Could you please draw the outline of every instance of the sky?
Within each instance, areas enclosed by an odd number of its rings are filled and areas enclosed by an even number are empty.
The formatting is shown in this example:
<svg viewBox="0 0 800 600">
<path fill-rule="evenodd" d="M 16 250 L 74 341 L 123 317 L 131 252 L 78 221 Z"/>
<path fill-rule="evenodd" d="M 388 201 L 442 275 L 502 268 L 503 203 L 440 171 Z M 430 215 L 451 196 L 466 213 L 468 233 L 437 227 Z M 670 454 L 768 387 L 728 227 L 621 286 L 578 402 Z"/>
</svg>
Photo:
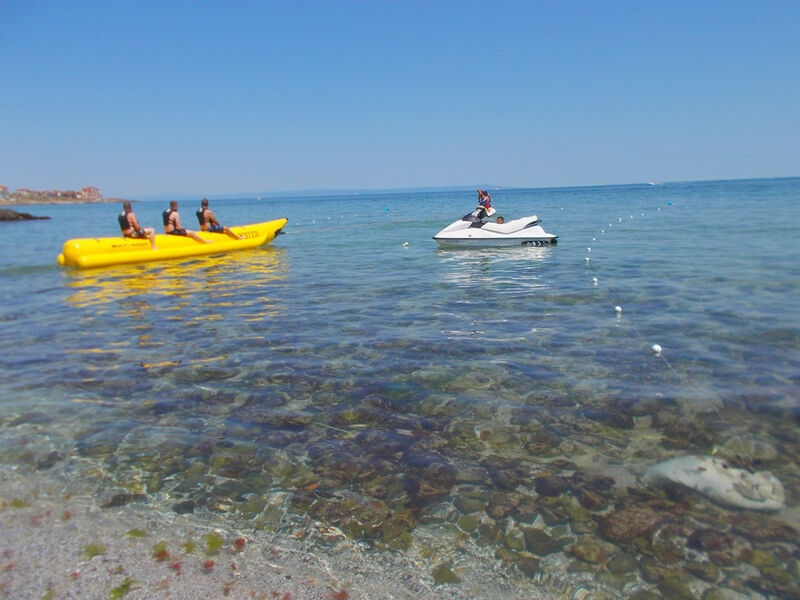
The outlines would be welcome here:
<svg viewBox="0 0 800 600">
<path fill-rule="evenodd" d="M 107 196 L 134 198 L 162 194 L 212 195 L 305 190 L 370 189 L 481 185 L 543 187 L 789 176 L 800 176 L 800 1 L 738 1 L 434 0 L 360 1 L 0 0 L 0 183 L 10 188 L 73 189 L 95 184 Z"/>
</svg>

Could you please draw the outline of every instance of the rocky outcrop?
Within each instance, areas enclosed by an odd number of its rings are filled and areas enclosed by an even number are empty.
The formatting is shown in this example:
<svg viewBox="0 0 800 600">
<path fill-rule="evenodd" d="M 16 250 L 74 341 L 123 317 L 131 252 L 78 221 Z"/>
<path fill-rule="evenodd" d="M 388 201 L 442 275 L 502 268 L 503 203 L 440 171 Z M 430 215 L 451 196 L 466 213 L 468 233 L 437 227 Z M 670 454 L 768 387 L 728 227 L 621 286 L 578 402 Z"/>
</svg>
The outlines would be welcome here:
<svg viewBox="0 0 800 600">
<path fill-rule="evenodd" d="M 23 213 L 10 209 L 0 209 L 0 221 L 10 221 L 29 220 L 46 219 L 50 219 L 50 216 L 38 216 L 32 215 L 28 213 Z"/>
</svg>

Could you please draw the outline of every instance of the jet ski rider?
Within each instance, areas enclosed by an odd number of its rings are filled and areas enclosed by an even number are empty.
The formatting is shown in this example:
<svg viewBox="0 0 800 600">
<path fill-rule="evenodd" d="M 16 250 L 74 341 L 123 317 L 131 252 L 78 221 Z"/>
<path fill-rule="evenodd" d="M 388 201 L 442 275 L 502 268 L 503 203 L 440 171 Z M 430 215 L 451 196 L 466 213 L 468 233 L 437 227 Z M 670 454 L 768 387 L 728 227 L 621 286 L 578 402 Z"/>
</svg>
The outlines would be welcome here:
<svg viewBox="0 0 800 600">
<path fill-rule="evenodd" d="M 496 212 L 491 205 L 491 197 L 484 189 L 478 189 L 478 205 L 474 211 L 465 217 L 463 220 L 472 221 L 472 227 L 481 227 L 484 223 L 483 219 L 491 216 Z"/>
</svg>

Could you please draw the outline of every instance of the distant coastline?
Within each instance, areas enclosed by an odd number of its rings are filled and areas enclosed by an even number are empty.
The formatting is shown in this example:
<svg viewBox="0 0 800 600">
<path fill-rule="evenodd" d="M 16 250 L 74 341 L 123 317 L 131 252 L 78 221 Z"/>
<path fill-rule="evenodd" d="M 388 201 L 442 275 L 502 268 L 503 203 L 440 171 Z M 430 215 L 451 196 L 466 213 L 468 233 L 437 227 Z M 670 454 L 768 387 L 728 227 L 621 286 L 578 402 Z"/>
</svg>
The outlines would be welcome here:
<svg viewBox="0 0 800 600">
<path fill-rule="evenodd" d="M 112 198 L 105 198 L 97 187 L 91 186 L 84 187 L 80 191 L 66 190 L 42 190 L 18 189 L 10 192 L 6 186 L 0 185 L 0 205 L 29 205 L 52 204 L 95 203 L 107 203 L 120 202 L 124 199 Z"/>
</svg>

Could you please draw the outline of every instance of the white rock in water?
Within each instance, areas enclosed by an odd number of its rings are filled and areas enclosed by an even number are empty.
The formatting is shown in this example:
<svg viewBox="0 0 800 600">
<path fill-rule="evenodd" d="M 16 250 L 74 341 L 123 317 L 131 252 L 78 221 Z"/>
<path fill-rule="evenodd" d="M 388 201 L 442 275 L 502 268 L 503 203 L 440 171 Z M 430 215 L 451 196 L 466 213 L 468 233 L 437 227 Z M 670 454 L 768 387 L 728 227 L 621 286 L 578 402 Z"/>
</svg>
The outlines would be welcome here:
<svg viewBox="0 0 800 600">
<path fill-rule="evenodd" d="M 683 456 L 658 463 L 648 468 L 641 479 L 647 485 L 661 487 L 668 484 L 680 484 L 693 489 L 719 503 L 725 505 L 756 510 L 779 510 L 785 505 L 785 493 L 782 483 L 768 471 L 752 473 L 745 470 L 729 466 L 725 461 L 705 456 Z"/>
</svg>

